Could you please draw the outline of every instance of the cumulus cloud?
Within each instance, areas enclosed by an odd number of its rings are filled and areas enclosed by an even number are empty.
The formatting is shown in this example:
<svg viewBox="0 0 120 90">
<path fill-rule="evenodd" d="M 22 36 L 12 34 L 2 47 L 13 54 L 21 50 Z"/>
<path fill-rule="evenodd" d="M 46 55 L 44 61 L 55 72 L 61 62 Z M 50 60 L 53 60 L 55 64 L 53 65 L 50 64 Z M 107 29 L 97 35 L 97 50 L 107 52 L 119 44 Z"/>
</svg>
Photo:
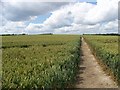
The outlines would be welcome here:
<svg viewBox="0 0 120 90">
<path fill-rule="evenodd" d="M 118 18 L 118 0 L 97 0 L 97 5 L 93 8 L 89 10 L 86 14 L 85 18 L 85 22 L 92 24 L 103 22 L 110 21 L 114 20 Z"/>
<path fill-rule="evenodd" d="M 111 32 L 111 31 L 115 32 L 118 30 L 116 29 L 118 26 L 117 19 L 117 15 L 118 5 L 117 7 L 118 1 L 116 0 L 103 0 L 105 1 L 98 0 L 97 5 L 94 5 L 89 3 L 83 2 L 85 3 L 75 3 L 67 5 L 57 10 L 53 11 L 51 16 L 45 21 L 43 23 L 41 28 L 37 28 L 38 29 L 41 31 L 51 31 L 51 30 L 55 33 L 72 33 L 76 32 L 83 33 L 100 33 L 105 32 L 103 33 Z M 40 25 L 36 26 L 38 27 Z"/>
<path fill-rule="evenodd" d="M 37 16 L 45 14 L 52 11 L 52 10 L 56 10 L 57 9 L 63 5 L 67 4 L 67 2 L 59 2 L 61 3 L 53 2 L 4 2 L 4 10 L 3 8 L 4 12 L 4 17 L 9 20 L 14 21 L 22 21 L 31 19 L 33 16 Z"/>
<path fill-rule="evenodd" d="M 108 22 L 102 24 L 100 28 L 99 28 L 102 33 L 118 33 L 118 20 L 116 18 L 116 20 Z"/>
<path fill-rule="evenodd" d="M 49 25 L 53 27 L 60 28 L 60 27 L 69 26 L 73 23 L 78 23 L 79 24 L 84 22 L 84 17 L 86 13 L 87 11 L 88 13 L 88 9 L 89 10 L 95 5 L 87 3 L 83 2 L 85 3 L 78 3 L 66 5 L 67 6 L 63 7 L 60 9 L 53 12 L 52 11 L 52 15 L 44 22 L 45 25 Z"/>
<path fill-rule="evenodd" d="M 43 24 L 31 24 L 25 29 L 27 30 L 31 32 L 31 31 L 35 30 L 41 32 L 53 32 L 57 33 L 61 32 L 59 33 L 63 32 L 61 33 L 71 32 L 73 31 L 74 32 L 78 30 L 82 25 L 79 24 L 82 23 L 83 23 L 84 15 L 86 12 L 87 11 L 93 6 L 94 6 L 94 5 L 87 3 L 73 3 L 68 5 L 67 5 L 57 10 L 53 11 L 51 16 L 44 21 Z"/>
<path fill-rule="evenodd" d="M 100 31 L 96 29 L 100 28 L 100 24 L 92 25 L 94 26 L 82 24 L 72 24 L 72 25 L 68 27 L 64 27 L 57 29 L 55 29 L 55 33 L 62 33 L 60 34 L 65 33 L 70 34 L 68 33 L 73 34 L 82 34 L 87 33 L 85 34 L 89 33 L 91 34 L 94 33 L 100 33 Z M 97 30 L 97 31 L 96 32 L 96 30 Z"/>
<path fill-rule="evenodd" d="M 6 3 L 4 6 L 4 10 L 5 14 L 4 15 L 6 19 L 6 20 L 10 20 L 7 22 L 11 22 L 11 25 L 7 24 L 6 28 L 12 28 L 8 26 L 11 26 L 15 23 L 15 25 L 11 30 L 13 29 L 13 32 L 17 32 L 15 30 L 16 27 L 20 25 L 20 23 L 18 24 L 17 22 L 22 22 L 21 27 L 22 27 L 24 31 L 21 31 L 32 34 L 51 32 L 54 33 L 75 33 L 79 34 L 88 33 L 108 33 L 113 32 L 117 33 L 118 29 L 117 30 L 118 24 L 118 1 L 120 0 L 97 0 L 97 4 L 93 4 L 84 2 L 69 3 L 63 2 L 59 3 L 37 2 L 30 3 L 24 2 L 25 3 L 21 2 L 17 3 L 16 2 Z M 47 17 L 45 21 L 42 22 L 44 23 L 35 23 L 31 22 L 28 20 L 36 19 L 37 17 L 38 16 L 43 15 L 46 13 L 51 13 L 51 16 Z M 28 25 L 25 25 L 25 21 L 27 21 L 29 21 Z M 9 32 L 11 31 L 9 30 L 8 30 Z M 13 21 L 14 23 L 12 23 Z M 20 29 L 19 30 L 20 32 Z"/>
<path fill-rule="evenodd" d="M 36 33 L 39 33 L 43 31 L 42 29 L 43 25 L 41 24 L 37 24 L 31 23 L 26 27 L 25 31 L 30 34 L 34 33 L 32 34 Z"/>
<path fill-rule="evenodd" d="M 25 28 L 25 32 L 29 33 L 30 34 L 34 34 L 41 33 L 39 34 L 45 33 L 49 33 L 47 32 L 51 33 L 49 32 L 54 32 L 55 28 L 54 30 L 51 26 L 42 24 L 37 24 L 31 23 Z M 58 28 L 57 27 L 57 29 L 58 29 Z"/>
<path fill-rule="evenodd" d="M 62 11 L 61 9 L 53 12 L 52 11 L 52 15 L 42 24 L 48 25 L 53 28 L 58 28 L 71 25 L 71 24 L 73 21 L 73 16 L 72 18 L 71 12 L 67 11 L 65 12 L 64 8 Z"/>
<path fill-rule="evenodd" d="M 97 5 L 95 5 L 88 3 L 80 3 L 70 4 L 58 10 L 54 11 L 50 17 L 44 22 L 44 24 L 49 25 L 53 27 L 58 27 L 58 29 L 61 25 L 61 27 L 65 25 L 65 26 L 67 25 L 71 25 L 71 23 L 84 24 L 91 24 L 89 25 L 100 23 L 112 21 L 116 19 L 117 19 L 118 15 L 117 16 L 118 12 L 118 0 L 107 0 L 101 1 L 103 0 L 98 0 L 97 3 Z"/>
<path fill-rule="evenodd" d="M 11 1 L 7 0 L 0 0 L 3 2 L 76 2 L 78 0 L 9 0 Z"/>
<path fill-rule="evenodd" d="M 13 34 L 11 33 L 18 33 L 16 34 L 23 33 L 24 32 L 24 28 L 26 28 L 26 24 L 25 26 L 24 22 L 16 22 L 6 21 L 6 23 L 2 26 L 0 28 L 0 34 L 4 33 L 11 34 L 9 33 Z"/>
</svg>

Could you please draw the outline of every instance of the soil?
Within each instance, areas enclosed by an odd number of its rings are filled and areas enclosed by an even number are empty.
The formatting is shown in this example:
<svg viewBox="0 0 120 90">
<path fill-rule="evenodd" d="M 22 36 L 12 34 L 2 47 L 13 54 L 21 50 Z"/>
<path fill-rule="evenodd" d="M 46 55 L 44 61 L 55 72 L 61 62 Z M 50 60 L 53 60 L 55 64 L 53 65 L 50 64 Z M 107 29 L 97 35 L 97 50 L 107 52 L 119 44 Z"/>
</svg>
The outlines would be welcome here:
<svg viewBox="0 0 120 90">
<path fill-rule="evenodd" d="M 92 53 L 89 47 L 86 42 L 85 42 L 83 38 L 82 38 L 81 53 L 81 58 L 79 68 L 79 70 L 76 80 L 75 88 L 118 88 L 118 86 L 117 85 L 111 77 L 112 76 L 107 75 L 102 69 L 102 68 L 98 63 L 95 57 Z"/>
</svg>

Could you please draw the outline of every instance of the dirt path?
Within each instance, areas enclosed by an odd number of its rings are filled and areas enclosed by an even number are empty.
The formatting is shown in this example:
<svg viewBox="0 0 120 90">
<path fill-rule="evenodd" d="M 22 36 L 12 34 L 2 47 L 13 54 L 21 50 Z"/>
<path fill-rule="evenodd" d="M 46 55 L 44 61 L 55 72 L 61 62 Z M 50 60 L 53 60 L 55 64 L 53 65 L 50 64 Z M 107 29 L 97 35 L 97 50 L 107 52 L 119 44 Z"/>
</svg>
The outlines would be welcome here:
<svg viewBox="0 0 120 90">
<path fill-rule="evenodd" d="M 100 66 L 97 62 L 95 58 L 91 52 L 86 42 L 82 39 L 82 47 L 81 45 L 82 53 L 80 67 L 79 66 L 80 70 L 79 68 L 79 73 L 77 77 L 77 82 L 75 86 L 75 88 L 117 88 L 117 86 L 115 82 L 111 79 L 111 77 L 105 74 Z"/>
</svg>

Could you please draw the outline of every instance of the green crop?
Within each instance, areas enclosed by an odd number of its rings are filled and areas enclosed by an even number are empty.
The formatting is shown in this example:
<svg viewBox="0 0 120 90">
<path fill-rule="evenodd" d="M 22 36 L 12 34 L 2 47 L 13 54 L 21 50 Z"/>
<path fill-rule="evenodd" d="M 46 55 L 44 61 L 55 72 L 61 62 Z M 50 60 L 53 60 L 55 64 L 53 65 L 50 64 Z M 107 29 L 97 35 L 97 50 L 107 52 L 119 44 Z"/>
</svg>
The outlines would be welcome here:
<svg viewBox="0 0 120 90">
<path fill-rule="evenodd" d="M 27 35 L 25 36 L 3 36 L 3 42 L 2 49 L 3 53 L 2 65 L 2 80 L 3 84 L 2 85 L 3 89 L 5 88 L 9 89 L 7 88 L 63 88 L 69 86 L 73 81 L 77 71 L 78 67 L 80 52 L 80 36 L 76 35 Z"/>
<path fill-rule="evenodd" d="M 119 46 L 118 41 L 118 36 L 105 36 L 89 35 L 85 35 L 84 37 L 85 39 L 92 49 L 100 59 L 112 72 L 117 79 L 118 83 L 120 83 L 120 62 L 118 50 L 118 44 Z"/>
</svg>

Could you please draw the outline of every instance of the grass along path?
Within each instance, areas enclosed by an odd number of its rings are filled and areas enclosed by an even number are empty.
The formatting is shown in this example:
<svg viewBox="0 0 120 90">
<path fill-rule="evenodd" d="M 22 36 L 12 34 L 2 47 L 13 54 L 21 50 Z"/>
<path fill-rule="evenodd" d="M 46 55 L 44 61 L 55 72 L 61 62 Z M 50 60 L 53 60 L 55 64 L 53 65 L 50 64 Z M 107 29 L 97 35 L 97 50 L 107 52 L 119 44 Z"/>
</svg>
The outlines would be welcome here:
<svg viewBox="0 0 120 90">
<path fill-rule="evenodd" d="M 98 64 L 96 59 L 92 53 L 91 53 L 90 49 L 87 44 L 82 37 L 82 42 L 81 49 L 82 51 L 80 52 L 82 52 L 80 65 L 79 68 L 80 68 L 79 70 L 79 74 L 77 76 L 77 83 L 75 84 L 75 88 L 116 88 L 118 87 L 115 82 L 111 79 L 111 77 L 106 74 L 105 73 L 102 69 L 100 65 Z"/>
</svg>

